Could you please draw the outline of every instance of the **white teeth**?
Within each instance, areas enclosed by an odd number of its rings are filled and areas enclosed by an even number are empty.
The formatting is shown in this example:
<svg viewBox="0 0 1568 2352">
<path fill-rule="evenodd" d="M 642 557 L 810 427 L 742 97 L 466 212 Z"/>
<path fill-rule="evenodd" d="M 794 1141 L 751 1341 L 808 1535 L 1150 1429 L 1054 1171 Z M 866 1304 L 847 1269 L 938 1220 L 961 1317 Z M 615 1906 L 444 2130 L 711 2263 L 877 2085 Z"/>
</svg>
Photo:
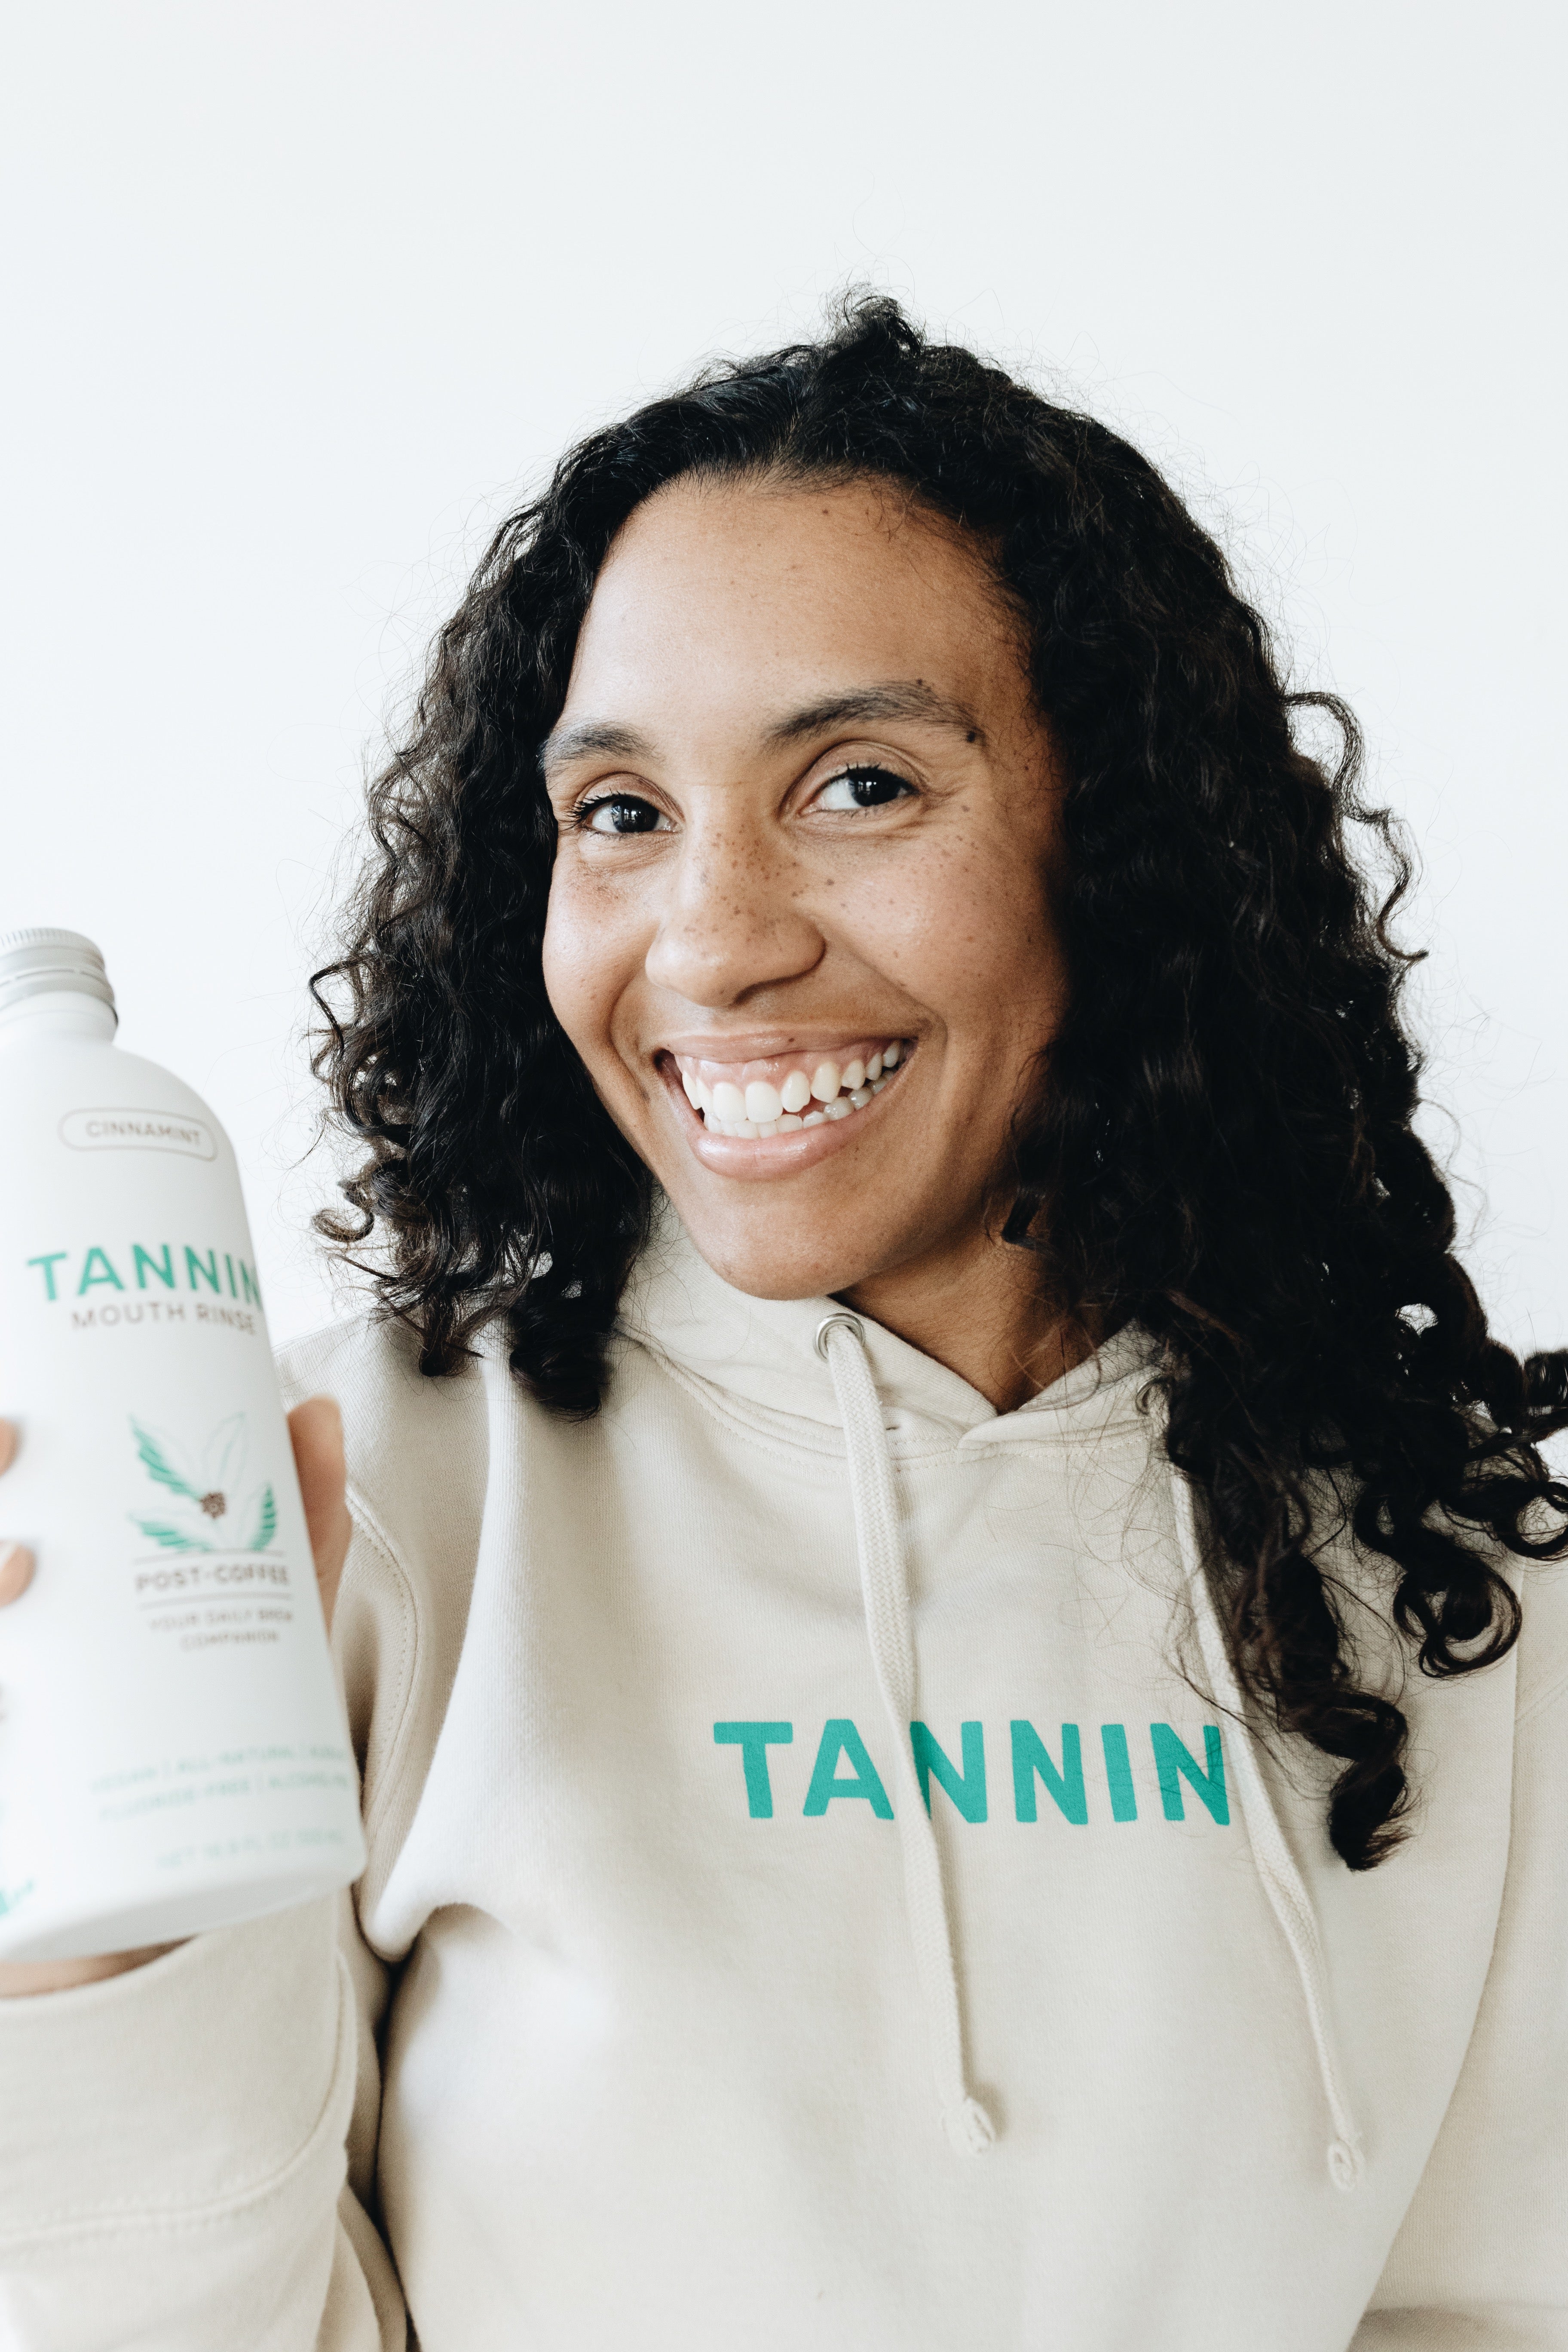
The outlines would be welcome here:
<svg viewBox="0 0 1568 2352">
<path fill-rule="evenodd" d="M 843 1066 L 827 1057 L 821 1061 L 808 1078 L 804 1069 L 790 1070 L 778 1088 L 763 1079 L 749 1081 L 744 1089 L 727 1080 L 711 1087 L 702 1078 L 681 1072 L 683 1089 L 710 1133 L 744 1139 L 765 1138 L 842 1119 L 866 1106 L 888 1083 L 887 1074 L 897 1068 L 904 1055 L 901 1041 L 895 1040 L 861 1061 L 858 1057 Z"/>
</svg>

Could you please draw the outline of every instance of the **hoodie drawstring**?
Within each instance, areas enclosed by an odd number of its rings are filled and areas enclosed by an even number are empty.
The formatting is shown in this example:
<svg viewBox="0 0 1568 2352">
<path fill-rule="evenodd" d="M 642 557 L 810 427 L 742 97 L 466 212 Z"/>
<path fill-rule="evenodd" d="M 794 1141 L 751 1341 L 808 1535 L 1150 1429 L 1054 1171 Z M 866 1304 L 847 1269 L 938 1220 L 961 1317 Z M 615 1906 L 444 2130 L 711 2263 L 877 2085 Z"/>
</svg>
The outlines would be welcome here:
<svg viewBox="0 0 1568 2352">
<path fill-rule="evenodd" d="M 1230 1715 L 1241 1734 L 1231 1747 L 1241 1807 L 1258 1872 L 1299 1973 L 1324 2095 L 1336 2136 L 1327 2148 L 1327 2167 L 1334 2188 L 1349 2193 L 1359 2186 L 1365 2169 L 1359 2132 L 1343 2086 L 1330 2014 L 1324 1957 L 1316 1917 L 1306 1885 L 1286 1843 L 1258 1765 L 1255 1744 L 1245 1716 L 1242 1696 L 1218 1616 L 1200 1544 L 1192 1487 L 1186 1476 L 1173 1465 L 1173 1489 L 1182 1563 L 1187 1578 L 1205 1671 L 1215 1703 Z"/>
<path fill-rule="evenodd" d="M 908 1588 L 886 1431 L 858 1318 L 844 1312 L 824 1318 L 816 1334 L 816 1348 L 829 1367 L 846 1436 L 854 1523 L 868 1644 L 895 1754 L 895 1817 L 903 1864 L 908 1914 L 935 2082 L 950 2141 L 963 2154 L 982 2156 L 995 2139 L 995 2126 L 965 2081 L 962 2021 L 951 1926 L 938 1845 L 915 1769 L 910 1729 L 915 1700 L 915 1663 Z"/>
<path fill-rule="evenodd" d="M 853 1515 L 868 1638 L 895 1759 L 896 1807 L 909 1917 L 935 2082 L 949 2138 L 962 2153 L 982 2156 L 995 2139 L 995 2126 L 965 2080 L 963 2028 L 952 1932 L 940 1853 L 914 1765 L 910 1731 L 915 1702 L 915 1663 L 909 1592 L 886 1431 L 858 1318 L 844 1311 L 822 1319 L 815 1341 L 831 1373 L 846 1437 Z M 1172 1482 L 1179 1547 L 1211 1693 L 1238 1728 L 1231 1750 L 1241 1810 L 1258 1875 L 1296 1966 L 1334 2137 L 1327 2147 L 1327 2169 L 1336 2189 L 1353 2192 L 1365 2174 L 1360 2136 L 1344 2088 L 1331 2019 L 1324 1954 L 1310 1896 L 1281 1831 L 1262 1772 L 1204 1561 L 1191 1484 L 1173 1465 Z"/>
</svg>

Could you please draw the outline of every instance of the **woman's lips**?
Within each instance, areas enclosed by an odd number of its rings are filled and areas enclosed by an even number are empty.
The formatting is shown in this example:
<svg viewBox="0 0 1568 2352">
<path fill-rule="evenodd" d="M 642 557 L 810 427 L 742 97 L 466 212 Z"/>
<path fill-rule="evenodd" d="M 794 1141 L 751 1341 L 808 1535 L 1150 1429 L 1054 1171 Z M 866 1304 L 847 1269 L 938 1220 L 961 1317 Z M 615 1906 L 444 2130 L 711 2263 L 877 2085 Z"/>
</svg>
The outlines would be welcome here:
<svg viewBox="0 0 1568 2352">
<path fill-rule="evenodd" d="M 799 1172 L 853 1139 L 865 1118 L 872 1115 L 875 1100 L 907 1066 L 913 1045 L 900 1039 L 891 1072 L 883 1061 L 879 1076 L 868 1084 L 845 1093 L 840 1066 L 838 1091 L 826 1101 L 811 1097 L 809 1109 L 802 1113 L 781 1112 L 777 1120 L 721 1122 L 692 1103 L 685 1056 L 661 1055 L 658 1065 L 677 1118 L 694 1157 L 715 1172 L 742 1178 L 783 1177 Z M 835 1055 L 805 1056 L 814 1072 Z M 864 1072 L 865 1055 L 859 1049 L 847 1050 L 846 1062 L 851 1069 L 858 1052 Z M 779 1057 L 785 1069 L 801 1066 L 801 1057 Z M 783 1102 L 781 1084 L 774 1088 Z"/>
</svg>

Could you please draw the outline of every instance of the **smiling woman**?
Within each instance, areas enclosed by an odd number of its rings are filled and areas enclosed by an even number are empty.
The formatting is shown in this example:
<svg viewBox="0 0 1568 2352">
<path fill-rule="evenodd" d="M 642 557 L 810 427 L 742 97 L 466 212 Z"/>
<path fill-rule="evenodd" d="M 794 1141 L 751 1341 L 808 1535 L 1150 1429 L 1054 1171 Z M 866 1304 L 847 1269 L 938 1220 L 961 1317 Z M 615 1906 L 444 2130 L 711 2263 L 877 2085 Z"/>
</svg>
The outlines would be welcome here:
<svg viewBox="0 0 1568 2352">
<path fill-rule="evenodd" d="M 975 2345 L 1233 2352 L 1568 2345 L 1560 2195 L 1568 2152 L 1568 1502 L 1536 1448 L 1568 1419 L 1564 1360 L 1501 1349 L 1457 1258 L 1449 1194 L 1414 1130 L 1418 1061 L 1399 1014 L 1397 833 L 1358 800 L 1354 722 L 1332 698 L 1290 694 L 1219 552 L 1142 458 L 1114 436 L 868 301 L 821 341 L 720 370 L 582 444 L 498 536 L 437 647 L 410 733 L 371 791 L 373 851 L 319 998 L 321 1071 L 359 1160 L 325 1229 L 374 1286 L 374 1310 L 291 1351 L 291 1387 L 342 1399 L 353 1521 L 335 1630 L 363 1779 L 369 1866 L 341 1930 L 314 1910 L 211 1937 L 44 2001 L 6 2116 L 34 2135 L 6 2212 L 36 2307 L 88 2312 L 71 2340 L 375 2352 L 616 2347 L 964 2352 Z M 342 1467 L 301 1423 L 301 1471 L 326 1585 L 342 1563 Z M 1342 730 L 1332 772 L 1296 740 L 1303 710 Z M 202 2220 L 186 2273 L 168 2254 L 170 2217 Z M 103 2242 L 88 2272 L 60 2219 Z M 1352 842 L 1385 863 L 1381 905 Z"/>
</svg>

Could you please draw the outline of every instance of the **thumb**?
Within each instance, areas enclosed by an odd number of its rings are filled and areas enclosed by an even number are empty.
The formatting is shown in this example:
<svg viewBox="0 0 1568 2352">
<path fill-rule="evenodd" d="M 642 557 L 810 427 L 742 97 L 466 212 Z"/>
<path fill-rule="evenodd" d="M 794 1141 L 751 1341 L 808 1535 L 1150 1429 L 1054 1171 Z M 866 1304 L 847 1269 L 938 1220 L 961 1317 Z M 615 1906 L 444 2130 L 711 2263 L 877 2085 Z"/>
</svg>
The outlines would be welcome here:
<svg viewBox="0 0 1568 2352">
<path fill-rule="evenodd" d="M 329 1628 L 353 1529 L 345 1498 L 345 1471 L 342 1418 L 336 1401 L 324 1395 L 304 1400 L 289 1413 L 288 1420 L 323 1611 Z"/>
</svg>

